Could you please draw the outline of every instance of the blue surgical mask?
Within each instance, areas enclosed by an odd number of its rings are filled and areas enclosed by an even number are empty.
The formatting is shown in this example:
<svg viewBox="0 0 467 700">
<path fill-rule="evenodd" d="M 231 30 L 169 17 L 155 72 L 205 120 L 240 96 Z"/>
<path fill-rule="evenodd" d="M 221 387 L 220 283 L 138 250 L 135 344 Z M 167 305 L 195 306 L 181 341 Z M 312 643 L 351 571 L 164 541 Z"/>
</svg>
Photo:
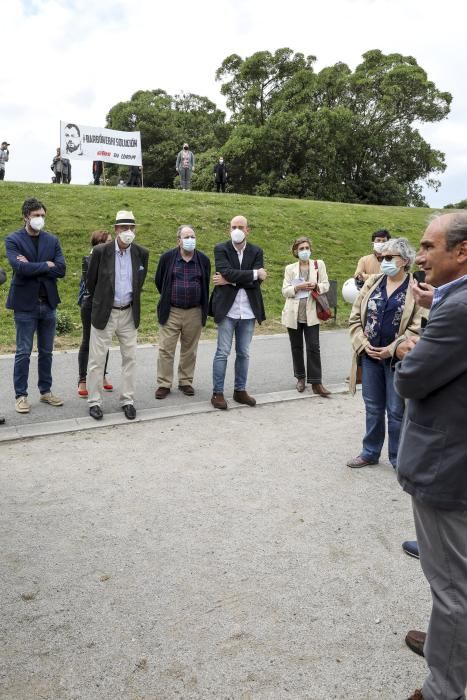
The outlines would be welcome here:
<svg viewBox="0 0 467 700">
<path fill-rule="evenodd" d="M 397 275 L 400 270 L 396 263 L 392 260 L 393 261 L 382 260 L 380 267 L 382 273 L 390 277 Z"/>
<path fill-rule="evenodd" d="M 194 238 L 186 238 L 182 239 L 182 246 L 183 250 L 187 252 L 191 252 L 195 250 L 196 244 L 196 239 Z"/>
<path fill-rule="evenodd" d="M 310 257 L 311 253 L 311 251 L 307 249 L 302 250 L 298 251 L 298 256 L 301 261 L 308 261 Z"/>
</svg>

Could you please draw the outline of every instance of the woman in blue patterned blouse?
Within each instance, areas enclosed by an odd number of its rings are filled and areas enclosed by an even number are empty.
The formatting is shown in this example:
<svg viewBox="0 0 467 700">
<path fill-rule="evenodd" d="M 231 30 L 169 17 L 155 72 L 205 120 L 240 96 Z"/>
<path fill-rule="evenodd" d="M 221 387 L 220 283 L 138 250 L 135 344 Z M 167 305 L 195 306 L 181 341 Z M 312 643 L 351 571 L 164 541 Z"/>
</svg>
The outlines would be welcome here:
<svg viewBox="0 0 467 700">
<path fill-rule="evenodd" d="M 428 312 L 416 305 L 411 288 L 415 283 L 409 271 L 415 257 L 415 251 L 405 238 L 390 239 L 382 250 L 381 273 L 370 277 L 366 282 L 353 306 L 349 321 L 351 339 L 354 355 L 349 387 L 354 394 L 357 360 L 361 355 L 362 365 L 362 392 L 366 414 L 366 430 L 360 454 L 347 462 L 347 466 L 355 468 L 378 463 L 385 439 L 385 414 L 387 414 L 388 432 L 388 453 L 390 462 L 395 469 L 404 408 L 404 403 L 394 389 L 391 361 L 397 339 L 401 336 L 419 335 L 421 326 L 421 320 Z"/>
</svg>

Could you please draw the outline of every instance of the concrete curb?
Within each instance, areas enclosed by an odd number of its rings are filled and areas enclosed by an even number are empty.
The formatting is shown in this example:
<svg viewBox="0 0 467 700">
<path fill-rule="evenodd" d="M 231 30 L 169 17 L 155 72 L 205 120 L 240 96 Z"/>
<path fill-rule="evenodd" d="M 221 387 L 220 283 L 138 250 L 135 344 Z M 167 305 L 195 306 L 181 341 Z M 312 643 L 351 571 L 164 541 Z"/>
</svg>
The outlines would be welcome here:
<svg viewBox="0 0 467 700">
<path fill-rule="evenodd" d="M 23 426 L 7 427 L 0 428 L 0 443 L 10 442 L 32 438 L 102 428 L 106 428 L 117 425 L 144 422 L 194 414 L 200 414 L 212 412 L 218 412 L 207 402 L 203 401 L 182 407 L 161 407 L 138 410 L 136 420 L 128 421 L 122 413 L 114 413 L 104 414 L 104 418 L 100 421 L 96 421 L 89 416 L 44 422 L 35 424 L 28 424 Z M 273 392 L 256 395 L 257 405 L 263 405 L 308 399 L 319 399 L 319 395 L 308 393 L 299 394 L 294 389 L 285 391 Z M 348 386 L 344 384 L 329 385 L 333 394 L 348 394 Z M 249 407 L 229 401 L 229 410 L 238 409 L 244 409 Z"/>
</svg>

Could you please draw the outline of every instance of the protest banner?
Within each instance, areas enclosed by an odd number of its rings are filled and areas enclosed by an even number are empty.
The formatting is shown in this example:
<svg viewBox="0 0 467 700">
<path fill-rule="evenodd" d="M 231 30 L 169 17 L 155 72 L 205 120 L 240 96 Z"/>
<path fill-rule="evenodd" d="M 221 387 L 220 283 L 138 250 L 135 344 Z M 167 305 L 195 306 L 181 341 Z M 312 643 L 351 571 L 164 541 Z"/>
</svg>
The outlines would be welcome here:
<svg viewBox="0 0 467 700">
<path fill-rule="evenodd" d="M 104 162 L 138 166 L 142 165 L 140 132 L 126 132 L 97 127 L 86 126 L 72 122 L 60 121 L 60 145 L 62 156 L 72 159 L 85 160 L 99 160 Z"/>
</svg>

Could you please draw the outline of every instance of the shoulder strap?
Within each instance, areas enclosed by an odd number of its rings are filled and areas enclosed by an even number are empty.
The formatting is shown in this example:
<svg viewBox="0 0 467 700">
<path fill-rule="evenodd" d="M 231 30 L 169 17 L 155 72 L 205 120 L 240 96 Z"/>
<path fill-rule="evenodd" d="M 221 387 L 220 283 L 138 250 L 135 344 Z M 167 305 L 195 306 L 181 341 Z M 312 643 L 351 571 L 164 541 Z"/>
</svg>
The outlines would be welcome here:
<svg viewBox="0 0 467 700">
<path fill-rule="evenodd" d="M 316 271 L 316 272 L 317 284 L 319 280 L 318 264 L 316 258 L 314 261 L 314 267 Z"/>
</svg>

